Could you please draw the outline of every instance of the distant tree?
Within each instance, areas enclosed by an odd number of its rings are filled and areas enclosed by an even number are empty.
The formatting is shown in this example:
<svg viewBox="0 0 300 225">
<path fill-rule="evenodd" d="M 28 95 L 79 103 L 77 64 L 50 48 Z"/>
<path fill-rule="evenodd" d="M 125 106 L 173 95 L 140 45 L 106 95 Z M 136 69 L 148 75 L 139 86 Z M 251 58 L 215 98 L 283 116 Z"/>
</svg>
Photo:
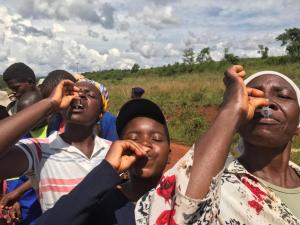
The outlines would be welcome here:
<svg viewBox="0 0 300 225">
<path fill-rule="evenodd" d="M 237 64 L 239 60 L 239 57 L 234 55 L 235 54 L 229 53 L 229 49 L 227 48 L 225 48 L 224 51 L 224 60 L 232 64 Z"/>
<path fill-rule="evenodd" d="M 268 56 L 269 48 L 266 46 L 262 45 L 258 45 L 259 50 L 258 51 L 259 54 L 261 54 L 261 58 L 263 59 L 268 58 Z"/>
<path fill-rule="evenodd" d="M 281 41 L 281 46 L 286 46 L 286 50 L 289 56 L 296 57 L 300 57 L 300 29 L 298 28 L 292 28 L 290 29 L 285 29 L 285 32 L 276 37 L 277 42 L 278 41 Z"/>
<path fill-rule="evenodd" d="M 132 67 L 131 69 L 131 73 L 135 73 L 139 71 L 140 67 L 139 65 L 135 63 Z"/>
<path fill-rule="evenodd" d="M 187 48 L 189 49 L 185 49 L 183 52 L 183 63 L 188 64 L 193 64 L 194 62 L 194 56 L 195 54 L 193 48 Z"/>
<path fill-rule="evenodd" d="M 204 48 L 203 48 L 197 56 L 196 60 L 198 63 L 209 62 L 213 61 L 210 55 L 210 48 L 208 47 Z"/>
</svg>

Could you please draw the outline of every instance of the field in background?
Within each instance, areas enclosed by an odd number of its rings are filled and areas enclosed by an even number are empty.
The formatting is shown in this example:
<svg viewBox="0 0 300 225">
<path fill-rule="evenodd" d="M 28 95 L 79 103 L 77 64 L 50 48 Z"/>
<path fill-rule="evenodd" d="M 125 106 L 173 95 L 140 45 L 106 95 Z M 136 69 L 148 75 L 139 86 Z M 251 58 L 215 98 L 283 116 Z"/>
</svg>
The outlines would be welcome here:
<svg viewBox="0 0 300 225">
<path fill-rule="evenodd" d="M 222 101 L 223 90 L 224 90 L 222 81 L 223 77 L 223 72 L 231 65 L 223 61 L 199 64 L 187 65 L 177 63 L 157 68 L 143 69 L 137 71 L 123 70 L 112 70 L 106 71 L 85 73 L 86 76 L 102 83 L 107 87 L 110 95 L 110 110 L 116 115 L 121 105 L 130 99 L 131 87 L 138 86 L 145 88 L 145 93 L 144 97 L 152 100 L 160 105 L 167 118 L 171 137 L 173 141 L 187 145 L 193 144 L 195 140 L 205 132 L 213 120 L 219 106 Z M 266 59 L 241 59 L 240 62 L 245 68 L 248 75 L 263 70 L 274 70 L 289 75 L 300 87 L 300 62 L 283 57 L 270 57 Z M 300 150 L 300 138 L 298 137 L 293 142 L 293 147 Z M 294 153 L 292 157 L 300 166 L 300 152 Z M 0 89 L 6 88 L 0 80 Z M 239 139 L 236 136 L 235 142 Z"/>
<path fill-rule="evenodd" d="M 173 74 L 161 73 L 162 70 L 167 71 L 167 66 L 160 70 L 143 70 L 136 73 L 124 73 L 122 77 L 116 70 L 113 77 L 108 79 L 107 74 L 103 73 L 101 79 L 101 74 L 93 73 L 89 73 L 89 77 L 97 80 L 107 86 L 110 96 L 110 109 L 116 115 L 122 104 L 129 100 L 132 87 L 139 86 L 145 88 L 145 93 L 143 97 L 148 98 L 160 105 L 167 118 L 171 137 L 176 142 L 188 145 L 192 145 L 196 139 L 206 131 L 212 121 L 221 102 L 224 89 L 222 81 L 223 77 L 223 72 L 231 65 L 221 62 L 217 62 L 204 65 L 200 65 L 200 69 L 190 69 L 193 71 L 184 73 L 176 72 Z M 300 86 L 300 62 L 278 62 L 278 57 L 273 63 L 271 58 L 269 61 L 258 59 L 246 59 L 241 61 L 247 71 L 247 75 L 263 70 L 274 70 L 289 75 Z M 293 153 L 292 159 L 300 165 L 300 153 Z M 293 147 L 299 149 L 300 147 L 300 138 L 296 138 L 293 142 Z M 235 144 L 239 138 L 236 136 Z"/>
</svg>

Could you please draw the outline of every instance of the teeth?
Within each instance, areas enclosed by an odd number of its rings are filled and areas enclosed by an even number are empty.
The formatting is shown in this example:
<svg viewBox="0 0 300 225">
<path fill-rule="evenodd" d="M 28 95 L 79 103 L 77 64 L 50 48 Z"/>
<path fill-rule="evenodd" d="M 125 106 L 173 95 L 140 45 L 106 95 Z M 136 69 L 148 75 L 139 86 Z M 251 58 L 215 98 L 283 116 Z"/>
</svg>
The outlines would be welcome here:
<svg viewBox="0 0 300 225">
<path fill-rule="evenodd" d="M 71 106 L 75 109 L 83 109 L 83 105 L 79 103 L 75 103 Z"/>
</svg>

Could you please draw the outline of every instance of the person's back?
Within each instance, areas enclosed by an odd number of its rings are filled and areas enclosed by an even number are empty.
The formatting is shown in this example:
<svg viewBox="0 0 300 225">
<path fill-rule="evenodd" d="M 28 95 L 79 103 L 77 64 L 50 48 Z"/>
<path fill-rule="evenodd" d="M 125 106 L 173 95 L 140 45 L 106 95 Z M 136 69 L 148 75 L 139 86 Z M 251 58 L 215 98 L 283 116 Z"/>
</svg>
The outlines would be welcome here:
<svg viewBox="0 0 300 225">
<path fill-rule="evenodd" d="M 68 72 L 64 70 L 53 70 L 55 71 L 51 71 L 43 81 L 39 88 L 43 97 L 44 98 L 48 98 L 51 94 L 60 81 L 65 80 L 69 80 L 73 82 L 77 82 L 74 76 Z M 62 116 L 60 112 L 57 113 L 50 116 L 49 115 L 47 134 L 48 136 L 57 130 L 60 134 L 64 132 L 64 122 Z"/>
</svg>

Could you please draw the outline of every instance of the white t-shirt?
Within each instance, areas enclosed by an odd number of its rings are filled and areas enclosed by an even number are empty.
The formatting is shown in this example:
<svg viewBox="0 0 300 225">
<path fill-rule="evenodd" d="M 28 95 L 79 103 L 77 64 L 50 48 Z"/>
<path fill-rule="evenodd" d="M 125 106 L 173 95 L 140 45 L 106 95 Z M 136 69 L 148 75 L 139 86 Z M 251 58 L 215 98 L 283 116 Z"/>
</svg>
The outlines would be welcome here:
<svg viewBox="0 0 300 225">
<path fill-rule="evenodd" d="M 96 136 L 95 139 L 95 144 L 91 158 L 87 158 L 79 149 L 63 141 L 57 132 L 44 139 L 35 139 L 33 138 L 20 140 L 16 145 L 22 149 L 28 158 L 29 165 L 28 170 L 24 173 L 32 179 L 34 188 L 39 192 L 39 198 L 43 212 L 53 207 L 57 200 L 62 196 L 69 193 L 87 174 L 103 160 L 110 146 L 111 142 Z"/>
</svg>

